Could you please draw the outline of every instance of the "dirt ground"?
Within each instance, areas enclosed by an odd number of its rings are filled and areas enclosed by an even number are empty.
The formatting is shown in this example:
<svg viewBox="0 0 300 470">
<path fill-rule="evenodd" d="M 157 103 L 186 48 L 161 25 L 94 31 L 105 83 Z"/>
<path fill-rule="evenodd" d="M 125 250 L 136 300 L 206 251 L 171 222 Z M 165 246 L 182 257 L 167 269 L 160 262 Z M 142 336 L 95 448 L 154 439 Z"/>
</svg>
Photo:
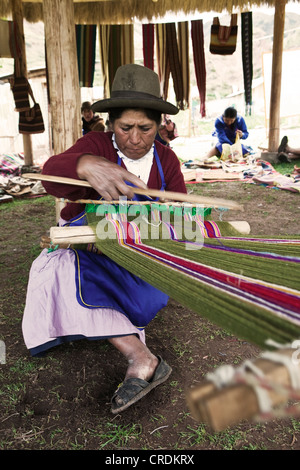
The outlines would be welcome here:
<svg viewBox="0 0 300 470">
<path fill-rule="evenodd" d="M 171 299 L 169 303 L 147 327 L 146 336 L 148 346 L 155 354 L 159 354 L 173 367 L 173 373 L 167 381 L 122 414 L 112 415 L 110 409 L 110 399 L 116 387 L 122 380 L 127 366 L 120 354 L 105 342 L 79 341 L 53 349 L 44 358 L 31 358 L 24 344 L 21 327 L 29 269 L 33 260 L 39 253 L 39 239 L 54 223 L 54 202 L 47 196 L 1 206 L 1 288 L 0 340 L 6 344 L 6 364 L 0 364 L 0 450 L 100 450 L 104 451 L 135 450 L 167 451 L 232 450 L 300 450 L 300 421 L 292 417 L 279 420 L 242 422 L 221 432 L 213 432 L 204 424 L 194 420 L 186 403 L 186 388 L 202 382 L 205 374 L 224 364 L 238 365 L 245 360 L 255 358 L 261 352 L 257 347 L 231 335 Z M 189 185 L 188 190 L 204 194 L 238 201 L 244 205 L 244 213 L 229 211 L 221 214 L 216 212 L 213 220 L 246 220 L 250 223 L 252 235 L 282 236 L 299 234 L 300 194 L 239 182 L 200 185 Z"/>
</svg>

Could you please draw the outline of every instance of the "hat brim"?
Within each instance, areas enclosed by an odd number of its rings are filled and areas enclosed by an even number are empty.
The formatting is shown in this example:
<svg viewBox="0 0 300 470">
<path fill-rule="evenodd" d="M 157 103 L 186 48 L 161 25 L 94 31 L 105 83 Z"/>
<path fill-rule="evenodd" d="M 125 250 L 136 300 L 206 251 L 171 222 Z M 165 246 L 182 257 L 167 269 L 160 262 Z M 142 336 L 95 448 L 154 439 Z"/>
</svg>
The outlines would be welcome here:
<svg viewBox="0 0 300 470">
<path fill-rule="evenodd" d="M 170 103 L 161 99 L 145 99 L 137 98 L 139 99 L 129 98 L 119 98 L 111 98 L 102 100 L 95 102 L 92 106 L 92 110 L 95 112 L 108 112 L 114 108 L 138 108 L 151 109 L 159 111 L 162 113 L 166 114 L 175 115 L 180 111 L 177 107 Z"/>
</svg>

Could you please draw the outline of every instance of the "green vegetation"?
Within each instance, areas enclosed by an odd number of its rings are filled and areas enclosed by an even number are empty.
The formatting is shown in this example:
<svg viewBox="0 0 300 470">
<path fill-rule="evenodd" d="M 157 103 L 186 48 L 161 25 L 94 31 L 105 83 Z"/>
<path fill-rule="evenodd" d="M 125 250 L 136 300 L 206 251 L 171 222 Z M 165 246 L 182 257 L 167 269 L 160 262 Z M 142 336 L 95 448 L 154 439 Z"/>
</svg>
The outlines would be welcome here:
<svg viewBox="0 0 300 470">
<path fill-rule="evenodd" d="M 105 342 L 74 342 L 59 348 L 42 358 L 30 358 L 23 342 L 21 328 L 29 270 L 32 262 L 40 251 L 39 244 L 40 237 L 55 223 L 55 205 L 53 197 L 47 196 L 34 199 L 24 199 L 0 205 L 1 223 L 1 271 L 3 288 L 0 293 L 0 339 L 5 341 L 7 348 L 6 364 L 0 364 L 0 450 L 110 450 L 114 451 L 135 450 L 208 450 L 248 450 L 299 449 L 300 420 L 292 418 L 281 421 L 258 423 L 244 423 L 221 432 L 213 432 L 206 425 L 196 422 L 186 406 L 185 393 L 192 380 L 194 385 L 202 381 L 205 374 L 228 362 L 237 365 L 252 355 L 253 350 L 250 345 L 239 340 L 171 300 L 167 311 L 161 312 L 147 331 L 147 340 L 155 349 L 169 356 L 174 371 L 169 383 L 153 393 L 152 397 L 121 415 L 111 416 L 109 402 L 113 388 L 123 373 L 117 353 Z M 255 193 L 259 192 L 260 200 L 275 206 L 277 194 L 251 185 L 251 203 Z"/>
</svg>

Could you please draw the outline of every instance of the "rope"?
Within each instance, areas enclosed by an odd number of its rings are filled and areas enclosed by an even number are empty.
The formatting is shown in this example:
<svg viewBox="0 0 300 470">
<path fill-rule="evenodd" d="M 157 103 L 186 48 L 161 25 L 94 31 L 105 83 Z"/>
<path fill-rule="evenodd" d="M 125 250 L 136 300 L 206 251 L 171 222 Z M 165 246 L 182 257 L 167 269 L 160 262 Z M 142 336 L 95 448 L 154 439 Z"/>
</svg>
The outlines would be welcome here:
<svg viewBox="0 0 300 470">
<path fill-rule="evenodd" d="M 299 365 L 290 358 L 279 353 L 271 352 L 264 352 L 261 357 L 270 361 L 284 365 L 287 369 L 289 373 L 291 382 L 291 387 L 295 390 L 299 389 L 300 391 L 300 370 Z"/>
<path fill-rule="evenodd" d="M 271 390 L 286 397 L 286 400 L 291 399 L 300 400 L 300 365 L 299 361 L 295 361 L 294 355 L 288 356 L 280 353 L 280 349 L 297 349 L 300 344 L 299 340 L 282 345 L 271 340 L 267 340 L 268 344 L 279 346 L 281 348 L 276 352 L 263 352 L 259 357 L 275 363 L 284 365 L 289 373 L 291 387 L 279 384 L 266 378 L 265 374 L 253 361 L 247 360 L 238 368 L 228 365 L 222 366 L 212 373 L 206 374 L 206 379 L 214 384 L 218 389 L 222 389 L 231 385 L 242 383 L 251 386 L 256 395 L 259 409 L 258 417 L 265 419 L 279 416 L 283 417 L 291 413 L 294 415 L 300 413 L 300 406 L 285 407 L 279 411 L 273 410 L 273 405 L 269 393 Z M 248 370 L 252 374 L 247 374 Z"/>
</svg>

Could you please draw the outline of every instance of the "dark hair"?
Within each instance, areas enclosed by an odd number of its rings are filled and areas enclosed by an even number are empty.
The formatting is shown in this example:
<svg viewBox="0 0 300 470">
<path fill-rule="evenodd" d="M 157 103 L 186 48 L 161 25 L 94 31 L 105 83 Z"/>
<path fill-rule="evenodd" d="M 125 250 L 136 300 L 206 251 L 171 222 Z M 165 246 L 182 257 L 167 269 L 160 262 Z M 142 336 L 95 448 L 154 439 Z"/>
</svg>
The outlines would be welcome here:
<svg viewBox="0 0 300 470">
<path fill-rule="evenodd" d="M 233 107 L 229 107 L 225 109 L 223 116 L 226 118 L 236 118 L 237 116 L 237 110 Z"/>
<path fill-rule="evenodd" d="M 162 119 L 161 116 L 161 112 L 159 111 L 146 108 L 114 108 L 109 111 L 109 122 L 113 124 L 115 120 L 120 118 L 124 112 L 130 109 L 146 112 L 145 113 L 148 119 L 155 121 L 157 125 L 160 125 Z"/>
<path fill-rule="evenodd" d="M 81 112 L 83 112 L 85 110 L 91 110 L 91 103 L 88 101 L 84 102 L 83 102 L 81 106 Z"/>
</svg>

